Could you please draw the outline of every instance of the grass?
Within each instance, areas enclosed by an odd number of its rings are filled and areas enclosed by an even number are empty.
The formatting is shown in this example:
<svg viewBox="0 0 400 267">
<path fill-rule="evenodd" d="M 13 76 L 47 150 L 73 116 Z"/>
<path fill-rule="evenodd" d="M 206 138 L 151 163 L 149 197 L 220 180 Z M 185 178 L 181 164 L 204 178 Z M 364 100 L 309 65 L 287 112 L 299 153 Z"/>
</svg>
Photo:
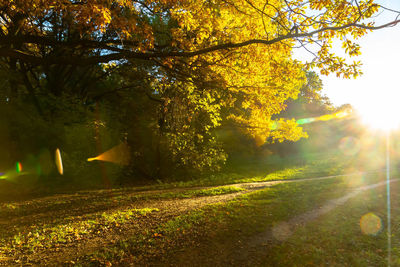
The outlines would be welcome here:
<svg viewBox="0 0 400 267">
<path fill-rule="evenodd" d="M 112 207 L 116 205 L 120 206 L 124 205 L 128 205 L 134 201 L 157 199 L 189 198 L 203 196 L 210 196 L 227 194 L 244 191 L 245 189 L 235 186 L 223 186 L 210 188 L 183 190 L 173 192 L 159 193 L 155 192 L 151 194 L 147 194 L 132 192 L 121 193 L 113 195 L 112 193 L 105 191 L 100 194 L 100 190 L 95 192 L 101 195 L 95 197 L 92 192 L 88 192 L 86 198 L 78 197 L 75 195 L 68 195 L 57 200 L 37 202 L 33 201 L 24 202 L 6 203 L 0 204 L 0 216 L 6 218 L 32 214 L 36 212 L 43 212 L 43 210 L 58 210 L 67 208 L 71 209 L 75 205 L 79 207 L 91 205 L 90 206 L 94 211 L 96 208 Z"/>
<path fill-rule="evenodd" d="M 270 167 L 254 164 L 254 170 L 248 172 L 247 177 L 243 172 L 231 173 L 222 173 L 195 181 L 161 184 L 150 187 L 86 191 L 23 202 L 4 203 L 0 205 L 0 215 L 3 220 L 14 220 L 16 225 L 3 228 L 0 232 L 4 237 L 0 246 L 0 258 L 6 255 L 33 253 L 49 248 L 54 248 L 101 235 L 111 230 L 120 230 L 133 221 L 146 221 L 143 217 L 156 213 L 158 209 L 133 209 L 129 206 L 136 201 L 179 199 L 228 194 L 241 192 L 245 193 L 233 201 L 210 205 L 173 218 L 167 217 L 150 225 L 143 224 L 143 228 L 138 230 L 134 236 L 126 236 L 115 243 L 79 259 L 73 262 L 85 266 L 89 264 L 102 265 L 150 264 L 165 261 L 171 263 L 188 260 L 197 255 L 208 255 L 197 260 L 219 260 L 221 251 L 229 255 L 236 251 L 238 242 L 246 242 L 249 238 L 270 228 L 279 223 L 311 209 L 320 204 L 343 195 L 363 183 L 373 183 L 380 179 L 379 173 L 364 175 L 361 180 L 356 176 L 314 181 L 304 181 L 293 183 L 281 184 L 251 193 L 246 193 L 242 187 L 228 184 L 234 183 L 300 179 L 341 174 L 354 164 L 351 160 L 333 157 L 286 167 L 267 173 L 262 171 Z M 330 233 L 340 233 L 333 228 L 343 222 L 341 220 L 357 213 L 357 205 L 364 204 L 360 202 L 347 214 L 338 214 L 336 220 L 331 219 L 313 227 L 322 231 L 316 231 L 311 228 L 299 235 L 295 232 L 285 244 L 272 244 L 277 253 L 272 253 L 267 257 L 261 253 L 257 258 L 277 265 L 298 262 L 302 264 L 315 263 L 322 265 L 327 258 L 324 256 L 302 260 L 301 254 L 308 253 L 334 255 L 349 248 L 332 244 L 356 234 L 356 230 L 346 230 L 350 226 L 342 225 L 349 236 L 330 237 Z M 385 250 L 381 248 L 380 240 L 375 250 L 374 246 L 363 255 L 373 263 L 380 264 Z M 59 218 L 48 222 L 46 217 L 39 223 L 31 221 L 26 224 L 15 220 L 20 217 L 42 215 L 49 211 L 49 215 L 59 214 Z M 332 245 L 332 249 L 315 245 L 324 234 L 333 240 L 323 241 Z M 174 191 L 162 191 L 138 192 L 138 190 L 162 189 L 174 187 Z M 333 265 L 343 263 L 350 258 L 350 253 L 341 261 L 335 262 L 331 260 Z M 211 186 L 224 185 L 210 188 L 185 188 L 191 186 Z M 292 259 L 285 261 L 285 251 L 289 251 Z M 365 240 L 357 239 L 353 245 L 364 244 Z M 379 199 L 373 199 L 371 205 L 377 205 Z M 295 249 L 287 244 L 297 244 Z M 332 221 L 332 225 L 324 225 Z M 385 215 L 378 214 L 382 219 Z M 358 253 L 356 248 L 352 253 Z M 305 235 L 311 239 L 304 239 Z M 354 261 L 355 266 L 360 263 Z M 308 242 L 312 245 L 304 245 Z"/>
<path fill-rule="evenodd" d="M 206 257 L 212 257 L 214 249 L 222 250 L 230 254 L 234 249 L 233 244 L 262 232 L 278 223 L 310 210 L 318 204 L 342 196 L 345 192 L 353 190 L 355 184 L 349 183 L 349 178 L 337 178 L 328 180 L 314 181 L 308 181 L 286 184 L 280 184 L 276 186 L 244 195 L 233 201 L 227 203 L 210 205 L 206 207 L 172 219 L 164 223 L 157 228 L 129 239 L 117 245 L 103 249 L 82 259 L 84 263 L 88 258 L 93 262 L 110 262 L 123 265 L 132 262 L 139 264 L 163 261 L 174 264 L 181 257 L 187 260 L 208 260 L 206 259 L 191 259 L 194 250 L 204 250 L 193 255 L 207 255 Z M 366 178 L 370 184 L 378 179 L 372 175 Z M 199 244 L 207 244 L 206 248 L 199 248 Z M 285 248 L 282 248 L 280 255 L 284 255 Z"/>
<path fill-rule="evenodd" d="M 293 266 L 294 262 L 301 266 L 307 265 L 322 266 L 388 266 L 387 257 L 388 253 L 387 246 L 387 227 L 386 198 L 385 187 L 382 187 L 363 192 L 354 198 L 349 200 L 346 206 L 341 207 L 329 213 L 296 232 L 289 242 L 284 243 L 274 246 L 271 252 L 264 260 L 272 265 L 277 264 L 288 266 Z M 400 266 L 400 224 L 399 187 L 398 183 L 392 183 L 392 208 L 391 212 L 392 218 L 391 222 L 392 226 L 392 253 L 391 266 Z M 372 231 L 368 232 L 362 230 L 361 225 L 368 224 L 368 217 L 362 216 L 373 213 L 379 219 L 369 221 Z M 380 219 L 381 223 L 377 223 Z"/>
<path fill-rule="evenodd" d="M 98 235 L 110 229 L 115 229 L 135 220 L 140 220 L 148 214 L 158 211 L 157 209 L 147 208 L 140 209 L 124 208 L 124 205 L 128 205 L 137 200 L 152 200 L 188 198 L 206 196 L 213 196 L 239 192 L 246 190 L 235 186 L 222 186 L 220 187 L 186 190 L 176 192 L 156 193 L 148 195 L 127 194 L 114 197 L 93 198 L 83 199 L 74 195 L 69 196 L 56 201 L 51 201 L 44 199 L 43 203 L 36 203 L 32 201 L 9 204 L 4 204 L 0 206 L 0 214 L 9 219 L 17 218 L 22 215 L 31 215 L 40 214 L 45 211 L 57 211 L 61 217 L 51 220 L 48 218 L 43 222 L 31 222 L 18 225 L 18 221 L 13 227 L 6 229 L 2 229 L 3 240 L 0 246 L 0 252 L 11 255 L 18 251 L 21 252 L 27 251 L 33 253 L 41 249 L 48 248 L 52 248 L 84 239 L 89 236 Z M 108 205 L 109 211 L 90 213 L 90 210 L 96 210 L 96 206 L 106 210 Z M 73 209 L 77 209 L 78 215 L 73 212 L 68 216 Z M 119 208 L 114 210 L 115 206 Z"/>
<path fill-rule="evenodd" d="M 4 243 L 7 244 L 0 247 L 0 250 L 8 254 L 12 254 L 17 250 L 28 251 L 33 252 L 41 248 L 45 248 L 56 247 L 60 245 L 82 239 L 89 234 L 99 233 L 108 228 L 113 227 L 117 227 L 121 224 L 140 218 L 158 210 L 159 209 L 147 208 L 142 209 L 130 209 L 99 213 L 87 216 L 83 219 L 75 218 L 68 223 L 53 225 L 49 224 L 39 225 L 41 226 L 34 225 L 31 229 L 27 228 L 24 229 Z"/>
<path fill-rule="evenodd" d="M 149 195 L 150 194 L 143 194 L 128 196 L 120 196 L 115 199 L 122 200 L 124 199 L 137 200 L 164 199 L 168 199 L 175 198 L 179 199 L 184 198 L 188 198 L 204 196 L 213 196 L 218 195 L 229 194 L 244 191 L 246 190 L 237 186 L 221 186 L 219 187 L 215 187 L 202 189 L 186 190 L 175 192 L 157 193 Z"/>
<path fill-rule="evenodd" d="M 220 186 L 222 187 L 217 187 L 202 189 L 191 190 L 187 190 L 183 192 L 175 193 L 174 192 L 170 193 L 164 193 L 157 196 L 155 197 L 160 198 L 188 198 L 204 196 L 214 196 L 218 195 L 229 194 L 244 191 L 246 190 L 237 186 Z"/>
<path fill-rule="evenodd" d="M 188 194 L 153 194 L 152 196 L 141 194 L 139 195 L 134 193 L 140 191 L 161 190 L 182 189 L 196 187 L 219 186 L 238 183 L 253 182 L 307 178 L 329 175 L 341 174 L 351 162 L 343 159 L 335 154 L 329 155 L 323 154 L 317 159 L 313 158 L 308 160 L 300 161 L 298 159 L 284 158 L 278 160 L 249 162 L 233 168 L 229 168 L 219 173 L 207 174 L 198 179 L 191 179 L 187 181 L 171 181 L 159 182 L 153 185 L 130 188 L 121 188 L 97 190 L 90 190 L 74 192 L 67 192 L 63 195 L 77 194 L 79 196 L 89 195 L 94 196 L 103 194 L 120 195 L 113 198 L 124 200 L 124 197 L 129 200 L 128 194 L 132 200 L 155 198 L 184 198 L 188 195 L 197 196 L 197 192 L 192 192 Z M 0 205 L 0 216 L 5 217 L 19 212 L 23 214 L 32 212 L 31 207 L 25 207 L 18 202 L 3 201 Z M 66 205 L 70 205 L 75 200 L 68 198 L 65 201 L 61 200 L 51 203 L 55 209 L 61 208 Z M 107 204 L 103 201 L 102 205 Z"/>
<path fill-rule="evenodd" d="M 180 182 L 161 183 L 156 187 L 161 188 L 181 187 L 200 186 L 211 186 L 232 184 L 236 183 L 259 182 L 308 178 L 343 174 L 348 171 L 353 162 L 349 157 L 341 155 L 337 155 L 320 155 L 319 159 L 306 160 L 302 161 L 296 160 L 290 161 L 290 158 L 277 161 L 271 163 L 259 161 L 255 163 L 247 163 L 246 166 L 235 169 L 215 174 L 208 175 L 200 179 Z"/>
</svg>

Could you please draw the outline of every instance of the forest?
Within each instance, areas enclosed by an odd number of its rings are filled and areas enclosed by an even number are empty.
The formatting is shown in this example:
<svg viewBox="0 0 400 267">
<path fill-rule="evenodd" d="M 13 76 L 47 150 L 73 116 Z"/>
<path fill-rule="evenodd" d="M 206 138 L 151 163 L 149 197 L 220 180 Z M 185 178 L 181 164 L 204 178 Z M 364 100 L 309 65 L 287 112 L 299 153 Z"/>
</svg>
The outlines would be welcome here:
<svg viewBox="0 0 400 267">
<path fill-rule="evenodd" d="M 250 183 L 342 175 L 356 171 L 375 171 L 385 165 L 382 160 L 372 160 L 377 154 L 361 154 L 360 140 L 365 140 L 365 127 L 361 125 L 357 111 L 349 104 L 337 106 L 324 94 L 321 76 L 331 74 L 344 79 L 352 79 L 362 75 L 361 49 L 358 40 L 375 31 L 397 26 L 400 12 L 370 0 L 181 0 L 64 0 L 0 0 L 0 216 L 0 224 L 4 223 L 0 255 L 0 264 L 67 264 L 98 265 L 155 264 L 160 261 L 184 266 L 190 258 L 163 256 L 168 245 L 160 239 L 172 234 L 171 248 L 185 247 L 191 238 L 178 233 L 181 228 L 192 234 L 198 231 L 213 232 L 213 226 L 201 216 L 213 214 L 227 229 L 252 228 L 244 221 L 227 221 L 218 217 L 236 212 L 238 217 L 251 216 L 239 207 L 249 205 L 256 215 L 260 208 L 254 204 L 259 197 Z M 66 255 L 75 255 L 68 243 L 95 243 L 96 238 L 127 230 L 132 236 L 139 231 L 131 225 L 119 227 L 133 220 L 141 220 L 148 232 L 139 234 L 160 250 L 153 253 L 148 244 L 139 240 L 121 241 L 121 236 L 101 240 L 119 240 L 118 249 L 107 243 L 108 251 L 95 254 L 72 256 L 59 262 L 53 257 L 41 262 L 42 255 L 53 255 L 60 244 Z M 286 199 L 302 196 L 301 192 L 323 190 L 324 194 L 309 195 L 285 216 L 278 214 L 279 206 L 269 207 L 275 212 L 270 222 L 284 220 L 301 212 L 319 198 L 338 197 L 343 184 L 321 182 L 320 186 L 278 185 L 272 195 L 283 202 L 282 210 L 290 210 Z M 179 199 L 238 194 L 245 190 L 250 196 L 222 207 L 207 206 L 201 213 L 195 203 L 187 204 L 188 210 L 161 215 L 165 199 Z M 232 261 L 239 266 L 270 263 L 282 264 L 281 253 L 259 261 L 240 258 Z M 143 200 L 160 200 L 153 208 L 143 207 L 92 217 L 96 213 L 125 208 Z M 46 209 L 53 212 L 40 223 L 29 217 Z M 168 190 L 172 188 L 185 188 L 189 191 L 179 192 L 134 193 L 140 190 Z M 60 224 L 83 230 L 61 233 L 52 226 Z M 380 156 L 383 152 L 384 141 L 380 136 L 374 148 Z M 23 217 L 28 220 L 12 230 L 11 222 Z M 275 237 L 280 242 L 286 239 L 284 226 Z M 216 236 L 199 237 L 196 233 L 194 239 L 201 243 Z M 72 226 L 69 221 L 57 221 L 59 217 L 66 218 L 77 216 Z M 269 219 L 257 215 L 254 223 L 268 227 L 260 221 Z M 384 13 L 389 18 L 385 23 L 375 22 Z M 300 50 L 308 55 L 301 61 L 295 56 Z M 39 238 L 54 230 L 57 236 Z M 155 226 L 157 219 L 163 223 L 162 229 Z M 73 197 L 81 194 L 82 198 L 74 203 Z M 223 186 L 212 189 L 198 186 Z M 202 266 L 212 264 L 204 259 Z M 370 182 L 378 182 L 374 176 Z M 353 262 L 358 267 L 363 263 Z"/>
<path fill-rule="evenodd" d="M 360 54 L 360 47 L 353 40 L 378 27 L 367 21 L 380 7 L 371 1 L 342 1 L 340 6 L 330 1 L 258 2 L 245 1 L 239 3 L 226 1 L 207 2 L 145 1 L 65 1 L 4 1 L 1 5 L 1 76 L 3 81 L 1 89 L 1 170 L 11 169 L 17 162 L 26 165 L 25 171 L 39 179 L 71 184 L 101 182 L 91 180 L 104 176 L 103 184 L 176 179 L 219 170 L 236 154 L 245 156 L 257 153 L 271 143 L 294 142 L 309 136 L 295 120 L 334 112 L 334 108 L 320 92 L 322 85 L 317 75 L 310 68 L 320 68 L 322 74 L 333 72 L 342 77 L 359 76 L 360 61 L 349 62 L 330 51 L 332 39 L 341 38 L 346 53 L 351 56 Z M 309 52 L 316 56 L 309 62 L 303 63 L 291 58 L 294 45 L 304 46 L 316 43 L 319 49 Z M 116 165 L 85 161 L 119 145 L 121 152 Z M 64 177 L 57 177 L 54 152 L 59 148 L 65 168 Z M 307 8 L 321 11 L 319 15 L 307 15 Z"/>
</svg>

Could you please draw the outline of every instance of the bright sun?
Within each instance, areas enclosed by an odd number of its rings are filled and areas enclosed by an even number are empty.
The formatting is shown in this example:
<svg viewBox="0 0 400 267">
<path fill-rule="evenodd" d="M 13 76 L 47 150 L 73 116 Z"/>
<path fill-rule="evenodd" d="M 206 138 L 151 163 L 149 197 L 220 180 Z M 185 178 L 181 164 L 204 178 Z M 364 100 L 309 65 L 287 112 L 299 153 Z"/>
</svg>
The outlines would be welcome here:
<svg viewBox="0 0 400 267">
<path fill-rule="evenodd" d="M 364 124 L 365 124 L 372 128 L 385 131 L 389 131 L 400 127 L 400 104 L 398 101 L 397 97 L 394 97 L 390 99 L 387 98 L 383 99 L 376 99 L 373 101 L 367 101 L 357 107 L 356 108 L 359 113 Z"/>
</svg>

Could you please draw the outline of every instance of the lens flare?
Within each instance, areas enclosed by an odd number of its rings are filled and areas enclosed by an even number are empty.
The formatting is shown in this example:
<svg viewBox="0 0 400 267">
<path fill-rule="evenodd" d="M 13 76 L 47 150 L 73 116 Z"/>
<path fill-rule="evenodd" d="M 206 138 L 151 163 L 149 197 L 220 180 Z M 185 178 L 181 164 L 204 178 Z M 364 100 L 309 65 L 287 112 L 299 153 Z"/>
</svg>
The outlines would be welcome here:
<svg viewBox="0 0 400 267">
<path fill-rule="evenodd" d="M 359 173 L 361 174 L 352 175 L 352 177 L 346 181 L 349 187 L 358 187 L 362 186 L 365 180 L 365 174 Z"/>
<path fill-rule="evenodd" d="M 357 154 L 361 149 L 361 145 L 359 140 L 356 138 L 351 136 L 347 136 L 347 137 L 342 138 L 339 143 L 339 148 L 342 152 L 344 154 L 349 156 L 353 156 Z"/>
<path fill-rule="evenodd" d="M 312 123 L 318 121 L 326 121 L 334 119 L 342 119 L 348 117 L 352 115 L 352 110 L 344 110 L 331 114 L 326 114 L 318 117 L 304 118 L 296 120 L 296 124 L 300 125 Z M 276 121 L 272 121 L 269 127 L 272 130 L 277 130 L 281 128 L 280 124 Z"/>
<path fill-rule="evenodd" d="M 371 212 L 362 216 L 360 220 L 360 227 L 363 234 L 370 235 L 376 235 L 382 228 L 382 224 L 381 220 L 378 216 Z"/>
<path fill-rule="evenodd" d="M 55 163 L 57 167 L 58 172 L 62 175 L 63 175 L 63 167 L 61 155 L 60 149 L 57 148 L 55 152 Z"/>
<path fill-rule="evenodd" d="M 302 124 L 306 124 L 311 123 L 317 120 L 314 118 L 303 118 L 305 119 L 300 119 L 296 121 L 296 123 L 301 125 Z"/>
<path fill-rule="evenodd" d="M 129 146 L 125 143 L 121 143 L 96 157 L 90 158 L 87 159 L 88 162 L 96 160 L 102 161 L 111 162 L 116 164 L 125 165 L 129 164 L 130 156 L 129 150 Z"/>
<path fill-rule="evenodd" d="M 317 117 L 309 118 L 305 118 L 297 120 L 296 123 L 300 125 L 306 124 L 318 121 L 326 121 L 334 119 L 342 119 L 347 117 L 351 115 L 351 111 L 345 110 L 344 111 L 340 111 L 332 114 L 328 114 Z"/>
<path fill-rule="evenodd" d="M 17 162 L 16 165 L 16 171 L 17 173 L 21 173 L 22 171 L 22 164 L 19 162 Z"/>
</svg>

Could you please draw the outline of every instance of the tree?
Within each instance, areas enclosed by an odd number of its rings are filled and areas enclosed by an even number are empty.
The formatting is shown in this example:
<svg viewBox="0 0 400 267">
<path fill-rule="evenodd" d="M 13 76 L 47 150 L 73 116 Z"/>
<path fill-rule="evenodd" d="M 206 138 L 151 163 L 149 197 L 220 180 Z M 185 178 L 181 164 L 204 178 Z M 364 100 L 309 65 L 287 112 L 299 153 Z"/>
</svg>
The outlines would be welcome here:
<svg viewBox="0 0 400 267">
<path fill-rule="evenodd" d="M 109 1 L 101 0 L 84 2 L 80 1 L 8 1 L 2 0 L 1 4 L 2 22 L 2 56 L 18 59 L 39 64 L 59 64 L 88 65 L 132 58 L 139 59 L 182 57 L 192 57 L 216 51 L 243 47 L 254 44 L 272 45 L 286 43 L 290 48 L 294 41 L 302 43 L 316 42 L 321 44 L 318 54 L 321 61 L 316 63 L 331 67 L 324 71 L 328 72 L 358 65 L 345 65 L 340 58 L 329 53 L 330 41 L 336 37 L 342 37 L 344 49 L 351 55 L 359 54 L 359 47 L 351 42 L 346 36 L 360 37 L 368 31 L 396 25 L 400 21 L 395 19 L 383 25 L 375 26 L 373 21 L 368 21 L 379 9 L 399 14 L 372 1 L 347 1 L 315 0 L 311 1 L 291 0 L 260 1 L 254 0 L 229 1 L 225 0 L 207 1 L 178 1 L 172 0 L 144 1 Z M 33 49 L 41 46 L 71 48 L 83 52 L 101 49 L 110 53 L 95 53 L 85 58 L 79 58 L 77 52 L 73 58 L 60 55 L 50 55 L 43 51 Z M 157 20 L 164 20 L 177 26 L 174 30 L 165 32 L 159 27 L 154 27 Z M 73 25 L 77 39 L 72 38 L 71 32 L 54 32 L 55 28 L 50 30 L 53 34 L 49 35 L 49 27 L 58 27 L 61 31 L 66 24 Z M 171 41 L 171 48 L 160 45 L 156 37 L 164 34 L 163 40 Z M 32 45 L 30 53 L 19 49 L 28 44 Z M 357 73 L 347 68 L 345 74 Z"/>
<path fill-rule="evenodd" d="M 293 118 L 293 120 L 306 119 L 313 118 L 333 113 L 338 111 L 332 104 L 327 96 L 320 94 L 323 87 L 322 81 L 316 73 L 312 71 L 309 71 L 305 73 L 306 81 L 300 89 L 299 96 L 295 99 L 290 99 L 286 101 L 287 108 L 277 116 L 279 117 L 288 118 Z M 302 141 L 295 143 L 289 141 L 281 144 L 267 144 L 263 146 L 273 153 L 282 156 L 292 155 L 296 154 L 300 151 L 305 152 L 304 143 L 309 143 L 310 141 L 302 140 Z M 311 125 L 304 125 L 307 135 L 318 136 L 318 131 Z"/>
<path fill-rule="evenodd" d="M 194 154 L 193 145 L 198 146 L 200 141 L 212 143 L 212 129 L 218 126 L 224 119 L 228 119 L 262 141 L 270 138 L 281 141 L 287 139 L 295 141 L 305 135 L 293 120 L 280 119 L 276 121 L 272 118 L 286 108 L 285 101 L 290 98 L 296 98 L 305 79 L 304 69 L 319 67 L 322 74 L 334 72 L 345 77 L 359 76 L 360 62 L 349 63 L 331 52 L 331 41 L 336 38 L 341 39 L 345 52 L 351 56 L 360 54 L 360 47 L 352 40 L 365 35 L 368 31 L 396 25 L 400 21 L 396 19 L 383 25 L 375 25 L 370 18 L 380 10 L 399 14 L 368 0 L 361 1 L 301 0 L 245 0 L 235 1 L 227 0 L 193 1 L 159 0 L 155 1 L 99 0 L 80 1 L 0 0 L 0 66 L 5 73 L 11 73 L 7 79 L 9 86 L 5 97 L 11 101 L 22 97 L 34 104 L 41 117 L 52 118 L 56 112 L 60 99 L 78 100 L 84 107 L 124 90 L 142 90 L 138 84 L 144 81 L 152 85 L 143 91 L 157 105 L 159 135 L 169 136 L 170 144 L 185 143 L 185 149 L 181 151 L 178 145 L 172 147 L 182 160 L 187 150 Z M 115 73 L 130 67 L 140 69 L 144 76 L 136 79 L 133 84 L 129 79 L 118 80 L 114 85 L 110 83 Z M 292 49 L 298 45 L 314 53 L 315 59 L 305 64 L 291 59 Z M 189 125 L 185 135 L 173 132 Z"/>
<path fill-rule="evenodd" d="M 335 113 L 336 109 L 330 101 L 330 100 L 326 95 L 322 95 L 321 91 L 323 87 L 322 81 L 318 75 L 312 71 L 308 71 L 306 74 L 306 81 L 301 88 L 297 99 L 289 99 L 286 103 L 287 107 L 284 111 L 279 114 L 279 117 L 293 118 L 300 119 L 305 118 L 316 117 L 331 113 Z"/>
</svg>

